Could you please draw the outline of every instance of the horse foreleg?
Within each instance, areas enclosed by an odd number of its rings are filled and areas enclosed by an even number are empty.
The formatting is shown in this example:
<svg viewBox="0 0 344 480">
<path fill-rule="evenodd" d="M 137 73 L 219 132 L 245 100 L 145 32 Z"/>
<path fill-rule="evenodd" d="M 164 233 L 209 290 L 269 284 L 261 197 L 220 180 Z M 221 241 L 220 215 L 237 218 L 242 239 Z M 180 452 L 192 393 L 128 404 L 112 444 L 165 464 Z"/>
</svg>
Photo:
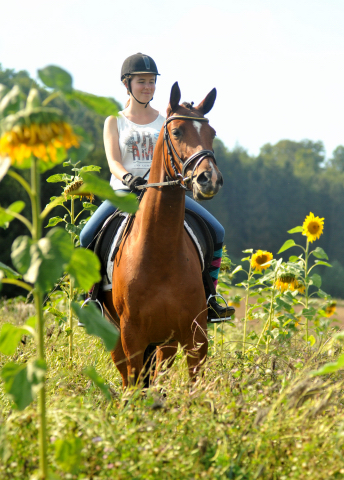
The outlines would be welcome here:
<svg viewBox="0 0 344 480">
<path fill-rule="evenodd" d="M 123 388 L 127 387 L 128 385 L 127 363 L 127 359 L 123 350 L 122 342 L 120 337 L 115 348 L 111 353 L 112 359 L 120 373 L 122 377 L 122 382 Z"/>
<path fill-rule="evenodd" d="M 127 359 L 127 366 L 128 386 L 136 386 L 143 375 L 144 375 L 143 366 L 144 353 L 147 346 L 142 339 L 140 340 L 140 335 L 134 336 L 130 328 L 126 326 L 126 322 L 121 322 L 121 326 L 124 325 L 121 329 L 121 336 L 122 340 L 123 350 Z"/>
</svg>

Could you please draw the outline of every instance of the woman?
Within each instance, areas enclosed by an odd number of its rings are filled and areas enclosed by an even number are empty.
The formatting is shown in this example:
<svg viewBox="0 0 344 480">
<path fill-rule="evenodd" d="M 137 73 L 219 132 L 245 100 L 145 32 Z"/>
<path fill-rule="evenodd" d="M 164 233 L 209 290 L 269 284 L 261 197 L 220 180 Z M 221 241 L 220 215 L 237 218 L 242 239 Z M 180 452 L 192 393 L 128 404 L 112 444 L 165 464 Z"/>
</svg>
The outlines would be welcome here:
<svg viewBox="0 0 344 480">
<path fill-rule="evenodd" d="M 115 191 L 133 191 L 137 193 L 136 187 L 147 182 L 142 177 L 150 167 L 152 161 L 154 148 L 165 119 L 161 114 L 150 105 L 154 95 L 158 71 L 154 60 L 149 56 L 138 53 L 129 57 L 124 61 L 121 72 L 121 80 L 125 86 L 130 97 L 124 110 L 120 112 L 118 118 L 111 116 L 106 119 L 104 127 L 104 140 L 105 150 L 111 174 L 110 184 Z M 222 247 L 224 239 L 224 229 L 220 224 L 211 214 L 192 199 L 186 196 L 185 201 L 186 207 L 202 216 L 211 231 L 214 241 L 214 257 L 210 271 L 215 286 L 216 288 L 222 254 Z M 96 231 L 105 219 L 117 209 L 109 201 L 105 201 L 97 210 L 81 232 L 80 238 L 81 246 L 86 247 L 90 244 Z M 215 297 L 211 297 L 208 304 L 213 308 L 209 310 L 209 318 L 229 318 L 234 310 L 224 308 L 216 302 Z M 207 296 L 211 293 L 206 291 Z"/>
</svg>

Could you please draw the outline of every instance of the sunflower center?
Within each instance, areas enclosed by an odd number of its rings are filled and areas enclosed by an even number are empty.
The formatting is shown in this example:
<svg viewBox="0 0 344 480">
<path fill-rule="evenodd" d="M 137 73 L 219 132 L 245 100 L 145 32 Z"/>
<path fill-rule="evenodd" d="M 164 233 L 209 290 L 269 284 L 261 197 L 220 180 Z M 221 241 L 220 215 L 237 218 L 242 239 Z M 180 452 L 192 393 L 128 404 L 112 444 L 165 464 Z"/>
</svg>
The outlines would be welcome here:
<svg viewBox="0 0 344 480">
<path fill-rule="evenodd" d="M 291 283 L 295 280 L 295 276 L 291 274 L 285 274 L 287 275 L 282 275 L 280 278 L 280 279 L 282 282 L 290 284 Z"/>
<path fill-rule="evenodd" d="M 260 265 L 264 265 L 263 264 L 267 263 L 268 260 L 268 256 L 264 254 L 262 255 L 261 255 L 256 258 L 256 262 Z"/>
<path fill-rule="evenodd" d="M 320 227 L 320 224 L 317 222 L 312 221 L 312 222 L 309 223 L 308 228 L 309 232 L 313 233 L 311 234 L 315 234 L 319 231 Z"/>
</svg>

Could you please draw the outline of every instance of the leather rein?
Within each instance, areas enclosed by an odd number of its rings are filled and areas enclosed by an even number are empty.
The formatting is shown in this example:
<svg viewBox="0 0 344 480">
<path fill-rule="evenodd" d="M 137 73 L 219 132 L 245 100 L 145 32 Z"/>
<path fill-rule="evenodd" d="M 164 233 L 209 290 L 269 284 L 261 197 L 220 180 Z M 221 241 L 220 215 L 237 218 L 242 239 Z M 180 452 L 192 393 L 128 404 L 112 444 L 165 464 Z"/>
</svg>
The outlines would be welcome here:
<svg viewBox="0 0 344 480">
<path fill-rule="evenodd" d="M 195 171 L 204 159 L 208 157 L 211 157 L 216 165 L 216 159 L 213 151 L 204 149 L 193 154 L 184 162 L 176 150 L 171 140 L 167 127 L 170 122 L 177 119 L 184 120 L 200 121 L 209 123 L 209 119 L 202 117 L 196 117 L 180 115 L 173 115 L 167 118 L 163 126 L 164 130 L 164 141 L 166 145 L 168 154 L 170 158 L 170 163 L 176 177 L 181 177 L 177 179 L 172 178 L 168 172 L 168 171 L 164 148 L 163 147 L 164 168 L 167 175 L 167 181 L 165 182 L 155 183 L 137 186 L 136 190 L 143 190 L 147 188 L 161 186 L 173 186 L 177 185 L 186 190 L 189 189 L 184 185 L 193 179 Z M 196 160 L 197 160 L 193 168 L 191 175 L 186 178 L 185 175 L 186 170 L 191 163 Z M 173 154 L 175 155 L 182 167 L 181 173 L 178 172 Z"/>
</svg>

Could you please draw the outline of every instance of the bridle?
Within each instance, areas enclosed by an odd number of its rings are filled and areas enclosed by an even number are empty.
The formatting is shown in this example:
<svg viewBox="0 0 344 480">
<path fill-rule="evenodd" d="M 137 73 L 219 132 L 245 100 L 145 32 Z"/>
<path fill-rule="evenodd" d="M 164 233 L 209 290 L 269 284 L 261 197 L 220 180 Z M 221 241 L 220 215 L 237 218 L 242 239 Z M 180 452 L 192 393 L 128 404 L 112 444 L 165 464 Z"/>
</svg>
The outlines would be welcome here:
<svg viewBox="0 0 344 480">
<path fill-rule="evenodd" d="M 167 126 L 171 121 L 179 119 L 184 120 L 199 121 L 209 123 L 209 119 L 202 117 L 198 117 L 179 115 L 173 115 L 167 118 L 163 126 L 164 130 L 164 143 L 166 144 L 168 155 L 170 158 L 170 163 L 176 178 L 171 177 L 169 172 L 165 155 L 165 149 L 163 148 L 164 167 L 167 177 L 167 182 L 162 182 L 137 186 L 136 189 L 141 190 L 151 187 L 162 186 L 171 186 L 178 185 L 186 190 L 189 189 L 184 185 L 193 180 L 195 172 L 197 168 L 206 157 L 211 157 L 216 165 L 216 159 L 213 151 L 204 149 L 197 152 L 192 155 L 184 162 L 176 150 L 171 140 Z M 185 177 L 186 170 L 191 163 L 196 160 L 197 160 L 193 168 L 190 176 Z M 178 172 L 174 156 L 177 158 L 181 166 L 181 173 Z"/>
<path fill-rule="evenodd" d="M 204 149 L 193 154 L 184 162 L 176 150 L 171 140 L 169 132 L 167 126 L 170 122 L 177 119 L 184 120 L 199 121 L 209 123 L 209 119 L 202 117 L 196 117 L 180 115 L 172 115 L 165 120 L 164 127 L 164 141 L 166 145 L 168 154 L 170 157 L 170 163 L 174 172 L 176 177 L 181 177 L 184 183 L 193 179 L 194 173 L 197 168 L 206 157 L 211 157 L 216 164 L 215 156 L 213 151 Z M 185 178 L 185 174 L 186 170 L 191 163 L 196 160 L 198 160 L 192 170 L 191 176 Z M 172 151 L 182 166 L 182 170 L 181 173 L 178 173 L 176 166 L 174 157 Z M 168 172 L 167 167 L 164 150 L 163 149 L 164 158 L 165 170 L 169 178 L 171 178 Z"/>
</svg>

